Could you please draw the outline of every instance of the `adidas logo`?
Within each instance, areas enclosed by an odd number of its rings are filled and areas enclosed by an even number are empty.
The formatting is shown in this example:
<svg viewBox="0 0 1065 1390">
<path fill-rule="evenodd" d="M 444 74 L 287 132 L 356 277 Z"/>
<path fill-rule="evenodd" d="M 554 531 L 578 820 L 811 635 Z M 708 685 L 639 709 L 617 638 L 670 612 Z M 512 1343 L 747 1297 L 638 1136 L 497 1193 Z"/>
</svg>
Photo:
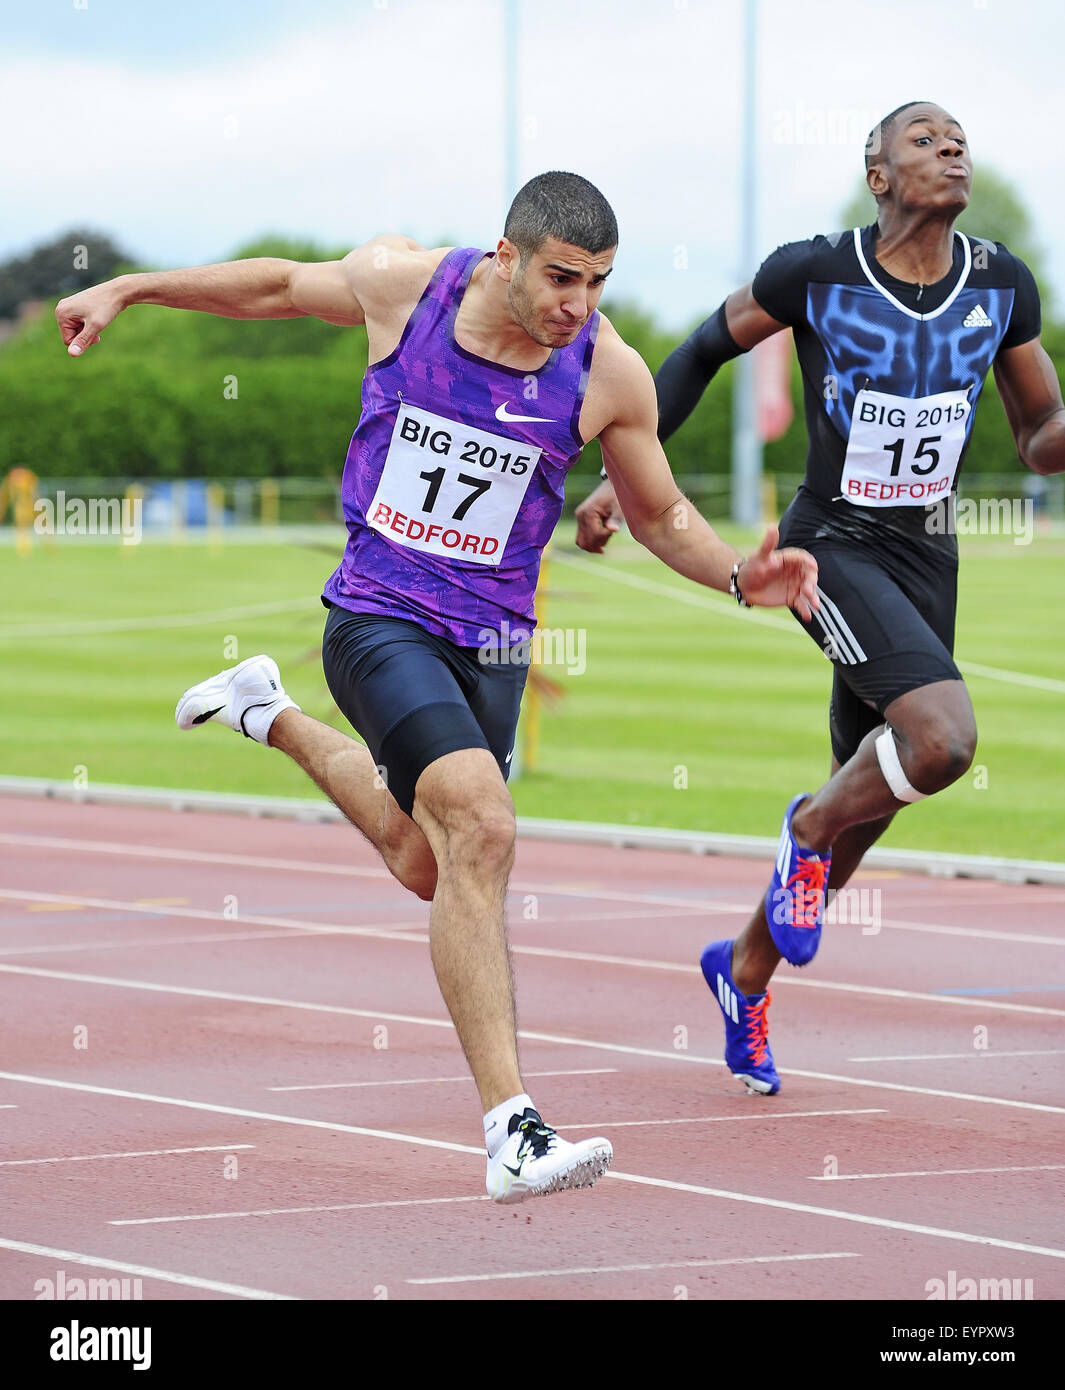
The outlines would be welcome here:
<svg viewBox="0 0 1065 1390">
<path fill-rule="evenodd" d="M 968 328 L 977 327 L 992 327 L 992 321 L 980 304 L 978 304 L 966 317 L 963 321 L 963 326 Z"/>
<path fill-rule="evenodd" d="M 737 995 L 719 971 L 717 975 L 717 988 L 719 1000 L 725 1013 L 735 1023 L 739 1023 Z"/>
</svg>

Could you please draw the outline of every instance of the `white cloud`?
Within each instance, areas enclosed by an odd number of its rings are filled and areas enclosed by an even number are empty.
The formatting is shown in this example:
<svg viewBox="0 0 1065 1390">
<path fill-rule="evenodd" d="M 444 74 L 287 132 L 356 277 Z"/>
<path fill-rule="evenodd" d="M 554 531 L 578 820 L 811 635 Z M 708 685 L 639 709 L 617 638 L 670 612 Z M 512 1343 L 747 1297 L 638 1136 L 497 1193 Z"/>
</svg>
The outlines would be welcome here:
<svg viewBox="0 0 1065 1390">
<path fill-rule="evenodd" d="M 235 61 L 212 60 L 148 70 L 129 61 L 53 56 L 0 58 L 0 124 L 20 137 L 8 143 L 0 256 L 75 224 L 99 225 L 159 265 L 216 259 L 260 231 L 276 230 L 348 246 L 378 231 L 395 228 L 430 241 L 446 236 L 488 244 L 499 232 L 503 208 L 501 6 L 494 0 L 395 0 L 387 9 L 353 6 L 351 23 L 318 27 L 301 17 L 286 37 Z M 714 307 L 739 278 L 740 6 L 733 0 L 526 0 L 522 7 L 520 176 L 552 167 L 575 168 L 601 185 L 616 207 L 622 232 L 615 293 L 640 300 L 675 327 Z M 1053 245 L 1064 199 L 1046 148 L 1065 105 L 1056 72 L 1065 24 L 1053 2 L 1034 4 L 1023 26 L 1005 1 L 897 3 L 762 0 L 758 102 L 760 218 L 756 260 L 780 242 L 832 228 L 861 168 L 861 142 L 783 143 L 780 112 L 882 112 L 915 95 L 942 100 L 967 124 L 977 164 L 985 157 L 1012 179 L 1033 211 L 1059 287 L 1065 292 L 1065 263 Z M 676 247 L 687 248 L 689 271 L 674 269 Z"/>
</svg>

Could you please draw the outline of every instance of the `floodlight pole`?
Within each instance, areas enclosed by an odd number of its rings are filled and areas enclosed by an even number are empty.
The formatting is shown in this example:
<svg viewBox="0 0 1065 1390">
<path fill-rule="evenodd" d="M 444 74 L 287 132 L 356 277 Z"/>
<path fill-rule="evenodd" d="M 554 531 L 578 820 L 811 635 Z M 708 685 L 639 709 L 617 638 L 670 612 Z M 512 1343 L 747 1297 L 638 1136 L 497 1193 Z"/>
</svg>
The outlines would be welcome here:
<svg viewBox="0 0 1065 1390">
<path fill-rule="evenodd" d="M 732 518 L 736 523 L 753 526 L 761 521 L 762 448 L 756 425 L 753 355 L 746 353 L 735 359 L 732 436 Z M 741 199 L 739 275 L 742 284 L 752 279 L 756 269 L 756 114 L 755 107 L 757 72 L 757 0 L 744 0 Z"/>
<path fill-rule="evenodd" d="M 504 90 L 504 218 L 519 187 L 517 124 L 518 86 L 519 7 L 519 0 L 503 0 L 503 59 L 502 66 Z"/>
</svg>

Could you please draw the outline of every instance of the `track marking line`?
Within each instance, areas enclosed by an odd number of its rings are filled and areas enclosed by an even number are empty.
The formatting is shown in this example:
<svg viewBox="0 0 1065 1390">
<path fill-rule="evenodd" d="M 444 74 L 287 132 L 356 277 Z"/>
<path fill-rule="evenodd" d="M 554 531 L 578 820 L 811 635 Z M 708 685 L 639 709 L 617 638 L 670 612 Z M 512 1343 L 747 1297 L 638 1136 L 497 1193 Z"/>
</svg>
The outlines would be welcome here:
<svg viewBox="0 0 1065 1390">
<path fill-rule="evenodd" d="M 668 597 L 674 602 L 697 608 L 715 615 L 735 619 L 739 611 L 726 604 L 705 598 L 697 592 L 629 573 L 615 564 L 607 566 L 570 554 L 552 551 L 553 561 L 578 568 L 612 584 L 620 583 L 639 590 Z M 1065 694 L 1065 681 L 969 662 L 957 661 L 959 668 L 964 673 L 1036 689 Z M 798 625 L 775 615 L 760 610 L 753 614 L 744 614 L 743 619 L 751 619 L 758 625 L 798 633 Z"/>
<path fill-rule="evenodd" d="M 389 871 L 381 868 L 195 850 L 184 850 L 168 847 L 0 832 L 0 844 L 72 852 L 98 853 L 186 862 L 248 867 L 260 869 L 395 881 Z M 750 902 L 730 903 L 709 899 L 618 891 L 592 884 L 579 887 L 512 880 L 508 888 L 514 893 L 534 892 L 544 895 L 580 899 L 592 898 L 608 902 L 638 903 L 657 908 L 672 907 L 722 915 L 750 914 Z M 890 919 L 881 923 L 881 927 L 939 934 L 970 936 L 1011 942 L 1020 941 L 1036 944 L 1065 945 L 1065 938 L 1027 934 Z"/>
<path fill-rule="evenodd" d="M 147 1102 L 206 1112 L 392 1141 L 476 1156 L 483 1163 L 485 1158 L 485 1149 L 464 1144 L 310 1118 L 257 1111 L 211 1103 L 23 1074 L 0 1072 L 0 1078 L 29 1084 Z M 611 1180 L 739 1202 L 854 1222 L 862 1224 L 1065 1259 L 1065 1251 L 890 1219 L 825 1208 L 789 1201 L 611 1170 L 605 1176 Z"/>
<path fill-rule="evenodd" d="M 824 1175 L 812 1175 L 807 1180 L 832 1182 L 841 1181 L 879 1179 L 901 1177 L 917 1177 L 955 1175 L 970 1175 L 990 1173 L 1008 1173 L 1042 1171 L 1054 1171 L 1065 1169 L 1065 1164 L 1049 1164 L 1047 1165 L 1035 1165 L 945 1170 L 922 1170 L 899 1172 Z"/>
<path fill-rule="evenodd" d="M 848 1061 L 857 1063 L 907 1061 L 967 1059 L 974 1057 L 983 1058 L 1044 1056 L 1065 1054 L 1065 1049 L 1050 1049 L 1007 1051 L 985 1051 L 970 1049 L 969 1051 L 949 1054 L 907 1054 L 881 1056 L 849 1057 Z"/>
<path fill-rule="evenodd" d="M 610 1169 L 605 1178 L 699 1195 L 704 1195 L 796 1212 L 830 1217 L 860 1224 L 969 1243 L 990 1246 L 1065 1260 L 1065 1250 L 1034 1245 L 869 1215 L 812 1206 L 780 1199 L 761 1197 L 691 1184 L 618 1172 Z"/>
<path fill-rule="evenodd" d="M 113 619 L 89 619 L 77 622 L 14 625 L 0 629 L 0 640 L 11 638 L 18 640 L 27 637 L 93 637 L 105 633 L 191 627 L 201 623 L 309 610 L 306 598 L 194 613 L 163 615 L 150 618 L 136 617 Z"/>
<path fill-rule="evenodd" d="M 807 1112 L 768 1112 L 761 1114 L 682 1118 L 674 1118 L 658 1120 L 606 1121 L 591 1123 L 563 1122 L 554 1127 L 559 1130 L 580 1130 L 625 1127 L 715 1123 L 725 1123 L 732 1124 L 745 1121 L 763 1121 L 793 1118 L 879 1114 L 891 1113 L 883 1108 L 865 1109 L 844 1109 Z"/>
<path fill-rule="evenodd" d="M 153 1156 L 221 1151 L 226 1152 L 255 1149 L 254 1144 L 234 1144 L 162 1149 L 158 1150 L 39 1158 L 0 1161 L 0 1166 L 21 1166 L 70 1162 L 134 1158 Z"/>
<path fill-rule="evenodd" d="M 885 998 L 898 998 L 927 1003 L 931 1002 L 1004 1011 L 1065 1017 L 1065 1009 L 1018 1004 L 951 993 L 932 993 L 783 976 L 775 979 L 773 987 L 788 986 L 833 990 Z M 299 919 L 247 914 L 240 919 L 249 925 L 283 928 L 319 935 L 351 936 L 424 944 L 429 941 L 428 932 L 411 930 L 425 925 L 421 922 L 385 923 L 362 926 L 345 926 L 311 923 Z M 702 975 L 697 966 L 665 961 L 534 946 L 511 943 L 511 953 L 648 970 L 657 970 L 694 976 Z M 212 909 L 170 908 L 160 912 L 160 917 L 186 917 L 229 924 L 233 920 Z M 144 914 L 143 907 L 126 901 L 83 897 L 76 900 L 94 907 Z M 59 895 L 27 890 L 0 889 L 0 900 L 7 898 L 22 901 L 69 899 Z"/>
<path fill-rule="evenodd" d="M 985 940 L 994 940 L 1030 944 L 1065 946 L 1065 937 L 1006 931 L 968 926 L 962 927 L 943 924 L 905 921 L 897 918 L 881 921 L 880 928 Z"/>
<path fill-rule="evenodd" d="M 243 1211 L 229 1211 L 145 1218 L 109 1220 L 107 1224 L 115 1226 L 136 1226 L 140 1225 L 180 1223 L 198 1221 L 314 1213 L 457 1203 L 484 1202 L 491 1200 L 486 1194 L 481 1196 L 463 1196 L 436 1198 L 392 1200 L 272 1209 L 258 1209 Z"/>
<path fill-rule="evenodd" d="M 96 1268 L 113 1270 L 117 1272 L 240 1297 L 252 1299 L 293 1301 L 296 1296 L 251 1288 L 130 1263 L 0 1237 L 0 1248 Z"/>
<path fill-rule="evenodd" d="M 278 1007 L 454 1030 L 451 1020 L 390 1013 L 385 1011 L 289 1000 L 189 987 L 4 964 L 0 964 L 0 972 L 167 994 L 269 1007 Z M 1065 1114 L 1065 1107 L 959 1092 L 867 1078 L 850 1077 L 801 1069 L 787 1068 L 785 1076 L 835 1082 L 951 1099 L 991 1104 L 1055 1114 Z M 674 1050 L 656 1049 L 522 1030 L 518 1030 L 518 1039 L 685 1063 L 725 1067 L 724 1059 L 704 1057 Z"/>
<path fill-rule="evenodd" d="M 230 927 L 235 920 L 251 925 L 284 928 L 297 932 L 322 935 L 364 936 L 401 940 L 429 939 L 427 932 L 418 938 L 400 928 L 425 928 L 425 919 L 408 922 L 388 922 L 363 926 L 349 926 L 309 922 L 299 919 L 252 914 L 245 914 L 235 919 L 215 910 L 173 906 L 152 910 L 137 902 L 87 896 L 74 897 L 29 890 L 0 889 L 0 900 L 11 899 L 28 902 L 41 901 L 72 901 L 92 907 L 137 914 L 144 918 L 154 917 L 161 922 L 174 917 L 223 923 Z"/>
<path fill-rule="evenodd" d="M 44 946 L 24 946 L 0 949 L 0 958 L 46 954 L 84 953 L 115 949 L 200 944 L 209 944 L 249 940 L 275 940 L 305 937 L 306 933 L 301 929 L 276 929 L 270 930 L 191 935 L 179 937 L 161 938 L 157 936 L 76 944 L 70 943 L 54 943 Z"/>
<path fill-rule="evenodd" d="M 828 1252 L 819 1253 L 661 1262 L 592 1267 L 573 1267 L 467 1275 L 406 1279 L 405 1283 L 413 1285 L 437 1285 L 562 1276 L 571 1276 L 652 1271 L 677 1268 L 699 1268 L 849 1258 L 862 1258 L 857 1252 Z"/>
<path fill-rule="evenodd" d="M 448 1077 L 402 1079 L 335 1083 L 322 1083 L 287 1086 L 273 1086 L 264 1089 L 272 1092 L 317 1091 L 325 1090 L 419 1084 L 472 1083 L 472 1076 L 468 1074 L 462 1076 Z M 580 1069 L 522 1072 L 526 1078 L 611 1074 L 617 1072 L 617 1068 L 598 1068 L 594 1069 Z"/>
</svg>

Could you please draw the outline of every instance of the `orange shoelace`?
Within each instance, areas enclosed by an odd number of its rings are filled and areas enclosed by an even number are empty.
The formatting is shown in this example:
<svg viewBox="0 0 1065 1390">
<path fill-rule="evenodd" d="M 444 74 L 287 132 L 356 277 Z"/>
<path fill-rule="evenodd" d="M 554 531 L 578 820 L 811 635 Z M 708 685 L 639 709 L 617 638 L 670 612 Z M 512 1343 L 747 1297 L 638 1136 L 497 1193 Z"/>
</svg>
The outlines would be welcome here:
<svg viewBox="0 0 1065 1390">
<path fill-rule="evenodd" d="M 824 908 L 828 874 L 830 866 L 828 861 L 810 859 L 802 861 L 798 870 L 787 882 L 787 887 L 793 890 L 793 902 L 792 925 L 815 928 L 818 924 L 817 919 L 818 910 Z"/>
<path fill-rule="evenodd" d="M 760 1066 L 764 1064 L 768 1050 L 768 1032 L 767 1011 L 772 999 L 771 992 L 767 992 L 760 1003 L 750 1008 L 747 1024 L 747 1038 L 754 1064 Z"/>
</svg>

